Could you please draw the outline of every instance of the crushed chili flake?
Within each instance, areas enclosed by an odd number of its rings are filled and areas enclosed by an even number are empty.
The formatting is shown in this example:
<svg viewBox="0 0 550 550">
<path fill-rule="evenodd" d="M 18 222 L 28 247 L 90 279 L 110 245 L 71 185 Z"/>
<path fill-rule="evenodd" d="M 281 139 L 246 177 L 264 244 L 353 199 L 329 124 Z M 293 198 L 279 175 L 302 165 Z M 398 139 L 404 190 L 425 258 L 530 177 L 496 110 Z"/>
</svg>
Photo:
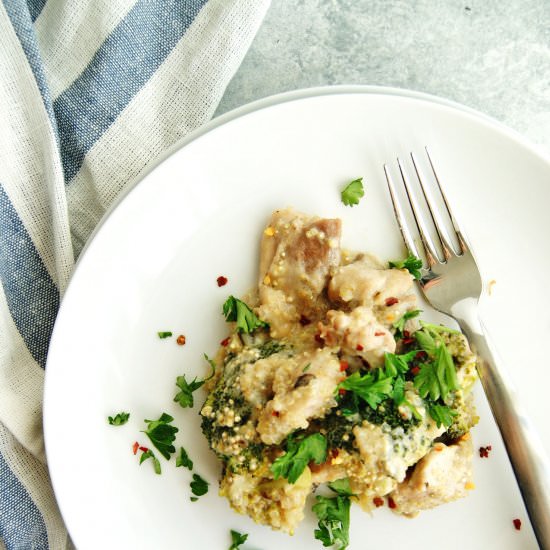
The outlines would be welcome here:
<svg viewBox="0 0 550 550">
<path fill-rule="evenodd" d="M 324 344 L 324 340 L 322 336 L 318 333 L 316 333 L 314 337 L 315 341 L 321 344 Z"/>
<path fill-rule="evenodd" d="M 139 447 L 139 443 L 138 442 L 134 442 L 132 449 L 133 449 L 133 454 L 136 455 Z"/>
<path fill-rule="evenodd" d="M 374 333 L 374 336 L 384 336 L 385 333 L 381 331 L 378 331 Z"/>
<path fill-rule="evenodd" d="M 333 448 L 330 450 L 330 454 L 333 459 L 339 455 L 339 449 L 335 448 Z"/>
<path fill-rule="evenodd" d="M 186 339 L 185 335 L 179 335 L 177 338 L 176 343 L 181 346 L 185 345 L 186 341 Z"/>
<path fill-rule="evenodd" d="M 409 338 L 404 338 L 402 341 L 403 344 L 406 345 L 413 343 L 416 340 L 413 338 L 407 337 Z"/>
<path fill-rule="evenodd" d="M 426 358 L 427 355 L 425 351 L 421 350 L 416 353 L 415 358 L 416 359 L 422 360 Z"/>
<path fill-rule="evenodd" d="M 400 301 L 395 297 L 389 297 L 385 300 L 385 304 L 388 308 L 389 307 L 398 303 Z"/>
<path fill-rule="evenodd" d="M 225 276 L 219 276 L 217 279 L 217 283 L 218 287 L 221 287 L 227 284 L 228 280 Z"/>
<path fill-rule="evenodd" d="M 492 446 L 490 445 L 487 446 L 479 448 L 479 454 L 481 458 L 487 458 L 489 457 L 489 453 L 492 449 Z"/>
<path fill-rule="evenodd" d="M 309 325 L 311 322 L 311 320 L 305 316 L 303 315 L 302 314 L 299 321 L 302 326 L 304 326 Z"/>
<path fill-rule="evenodd" d="M 349 367 L 349 365 L 347 361 L 342 361 L 344 360 L 340 361 L 340 371 L 344 371 L 348 369 Z"/>
<path fill-rule="evenodd" d="M 359 343 L 356 347 L 356 350 L 359 351 L 363 351 L 364 349 L 364 347 L 360 344 Z"/>
<path fill-rule="evenodd" d="M 139 446 L 139 450 L 141 450 L 143 452 L 147 452 L 150 450 L 147 447 L 143 446 Z"/>
<path fill-rule="evenodd" d="M 280 412 L 278 411 L 273 411 L 272 414 L 272 416 L 277 417 L 281 416 L 280 415 Z"/>
<path fill-rule="evenodd" d="M 420 372 L 420 368 L 417 366 L 415 366 L 410 369 L 411 373 L 415 376 Z"/>
<path fill-rule="evenodd" d="M 346 390 L 342 388 L 341 387 L 338 391 L 340 395 L 344 395 L 346 394 Z"/>
<path fill-rule="evenodd" d="M 220 342 L 220 345 L 224 347 L 225 347 L 229 344 L 230 340 L 230 336 L 228 336 Z"/>
<path fill-rule="evenodd" d="M 395 502 L 391 496 L 388 496 L 388 505 L 390 509 L 395 509 L 397 506 Z"/>
<path fill-rule="evenodd" d="M 378 496 L 373 498 L 373 502 L 374 504 L 377 508 L 382 506 L 384 505 L 384 501 L 380 496 L 379 498 Z"/>
<path fill-rule="evenodd" d="M 519 518 L 515 518 L 514 520 L 513 518 L 513 524 L 516 530 L 521 530 L 521 520 Z"/>
<path fill-rule="evenodd" d="M 406 338 L 410 338 L 410 332 L 406 330 L 404 330 L 403 333 L 403 337 Z"/>
</svg>

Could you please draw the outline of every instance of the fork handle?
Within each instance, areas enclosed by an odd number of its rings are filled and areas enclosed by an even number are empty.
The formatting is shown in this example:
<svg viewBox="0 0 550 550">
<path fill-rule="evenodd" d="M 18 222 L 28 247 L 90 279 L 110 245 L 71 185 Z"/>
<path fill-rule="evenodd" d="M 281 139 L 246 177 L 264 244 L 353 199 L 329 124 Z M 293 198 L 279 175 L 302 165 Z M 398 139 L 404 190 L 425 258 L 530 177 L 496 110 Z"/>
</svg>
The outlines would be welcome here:
<svg viewBox="0 0 550 550">
<path fill-rule="evenodd" d="M 518 401 L 517 392 L 502 367 L 502 361 L 496 361 L 497 356 L 492 350 L 486 336 L 487 332 L 484 328 L 480 319 L 476 316 L 457 319 L 472 348 L 480 358 L 478 369 L 480 379 L 509 456 L 536 538 L 542 550 L 550 550 L 550 467 L 543 445 L 533 425 L 524 413 Z"/>
</svg>

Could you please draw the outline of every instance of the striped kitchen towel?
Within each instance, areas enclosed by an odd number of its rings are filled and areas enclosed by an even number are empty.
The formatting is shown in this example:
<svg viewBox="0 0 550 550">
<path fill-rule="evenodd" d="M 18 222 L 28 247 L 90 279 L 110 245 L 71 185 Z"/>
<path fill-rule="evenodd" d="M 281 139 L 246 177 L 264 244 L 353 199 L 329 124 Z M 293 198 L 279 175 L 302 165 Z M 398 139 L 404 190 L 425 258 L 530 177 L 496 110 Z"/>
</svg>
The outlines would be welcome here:
<svg viewBox="0 0 550 550">
<path fill-rule="evenodd" d="M 41 424 L 42 389 L 48 345 L 59 304 L 78 255 L 101 216 L 121 191 L 164 151 L 188 133 L 207 121 L 212 115 L 230 79 L 238 67 L 267 10 L 270 0 L 0 0 L 0 549 L 63 549 L 71 546 L 49 482 Z"/>
</svg>

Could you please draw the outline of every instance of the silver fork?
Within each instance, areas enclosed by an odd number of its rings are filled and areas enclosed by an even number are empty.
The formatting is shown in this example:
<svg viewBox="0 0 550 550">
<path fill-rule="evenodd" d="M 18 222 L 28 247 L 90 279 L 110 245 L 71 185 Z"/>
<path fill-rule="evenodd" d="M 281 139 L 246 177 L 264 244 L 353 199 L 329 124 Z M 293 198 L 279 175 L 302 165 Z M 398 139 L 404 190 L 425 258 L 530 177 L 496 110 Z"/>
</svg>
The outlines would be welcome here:
<svg viewBox="0 0 550 550">
<path fill-rule="evenodd" d="M 439 190 L 444 208 L 437 209 L 436 202 L 416 157 L 411 152 L 411 157 L 418 182 L 422 191 L 422 201 L 427 207 L 422 210 L 421 202 L 413 191 L 412 182 L 402 161 L 397 159 L 400 174 L 416 226 L 427 261 L 427 267 L 422 268 L 419 284 L 428 302 L 437 310 L 455 319 L 480 359 L 478 370 L 480 379 L 505 445 L 539 545 L 544 550 L 550 550 L 550 466 L 541 442 L 528 418 L 524 415 L 518 403 L 516 392 L 502 368 L 498 364 L 485 335 L 485 331 L 478 315 L 478 303 L 482 293 L 482 279 L 466 238 L 450 208 L 428 150 L 426 147 L 430 167 Z M 405 216 L 405 211 L 397 195 L 396 187 L 387 165 L 383 166 L 397 221 L 409 253 L 421 258 L 420 254 Z M 453 227 L 460 249 L 456 252 L 445 232 L 444 227 Z M 423 213 L 432 220 L 437 240 L 433 239 Z M 436 241 L 443 252 L 443 259 L 438 256 Z"/>
</svg>

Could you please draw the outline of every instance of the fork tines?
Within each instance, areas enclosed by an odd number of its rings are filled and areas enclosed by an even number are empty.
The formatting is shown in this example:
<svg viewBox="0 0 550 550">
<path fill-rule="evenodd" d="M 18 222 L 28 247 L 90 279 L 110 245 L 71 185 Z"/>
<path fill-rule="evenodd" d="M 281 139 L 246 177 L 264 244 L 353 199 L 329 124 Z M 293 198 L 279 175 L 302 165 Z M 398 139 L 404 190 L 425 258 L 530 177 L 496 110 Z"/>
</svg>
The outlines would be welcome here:
<svg viewBox="0 0 550 550">
<path fill-rule="evenodd" d="M 416 178 L 422 191 L 423 201 L 419 201 L 413 187 L 413 183 L 402 160 L 397 158 L 398 167 L 411 211 L 422 243 L 428 266 L 430 268 L 437 263 L 444 263 L 454 255 L 462 255 L 467 249 L 460 228 L 450 208 L 438 175 L 427 147 L 425 149 L 435 184 L 431 186 L 414 153 L 410 154 Z M 412 233 L 407 223 L 407 218 L 388 166 L 384 164 L 384 170 L 397 221 L 408 250 L 418 258 L 422 257 L 419 251 Z M 432 187 L 437 187 L 445 209 L 437 208 L 436 199 L 432 191 Z M 449 225 L 454 231 L 458 245 L 458 252 L 453 246 L 447 229 Z M 445 222 L 440 214 L 441 210 L 446 210 L 448 218 Z M 435 242 L 432 236 L 434 231 L 437 238 Z M 439 254 L 438 250 L 442 250 L 443 258 Z M 429 226 L 433 225 L 433 231 Z"/>
</svg>

